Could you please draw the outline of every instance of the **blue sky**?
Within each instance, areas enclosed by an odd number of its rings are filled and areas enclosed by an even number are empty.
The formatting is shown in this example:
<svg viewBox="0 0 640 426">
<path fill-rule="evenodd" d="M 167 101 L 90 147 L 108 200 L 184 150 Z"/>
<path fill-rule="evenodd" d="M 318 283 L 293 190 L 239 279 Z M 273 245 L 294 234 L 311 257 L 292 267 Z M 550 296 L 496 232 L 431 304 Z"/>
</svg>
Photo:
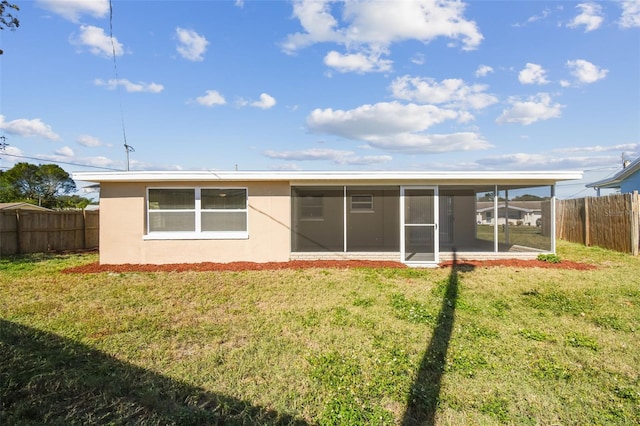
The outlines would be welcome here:
<svg viewBox="0 0 640 426">
<path fill-rule="evenodd" d="M 55 161 L 68 171 L 127 168 L 124 141 L 136 150 L 130 153 L 130 170 L 438 170 L 584 170 L 586 183 L 616 173 L 622 158 L 634 159 L 640 155 L 640 1 L 589 2 L 400 0 L 356 1 L 113 1 L 111 25 L 108 0 L 13 0 L 19 7 L 20 29 L 0 32 L 0 133 L 8 144 L 0 154 L 0 167 L 7 169 L 20 160 L 36 163 Z M 559 184 L 559 197 L 595 195 L 580 182 Z"/>
</svg>

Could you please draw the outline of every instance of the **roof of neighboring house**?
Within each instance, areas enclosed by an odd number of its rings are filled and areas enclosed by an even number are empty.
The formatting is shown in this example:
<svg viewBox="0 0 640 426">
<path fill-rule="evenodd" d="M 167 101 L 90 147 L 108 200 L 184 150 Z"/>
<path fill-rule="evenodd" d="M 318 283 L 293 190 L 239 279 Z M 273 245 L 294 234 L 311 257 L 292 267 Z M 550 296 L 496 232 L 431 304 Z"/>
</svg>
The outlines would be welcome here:
<svg viewBox="0 0 640 426">
<path fill-rule="evenodd" d="M 509 209 L 524 211 L 528 213 L 541 210 L 541 201 L 535 201 L 509 201 L 508 205 Z M 477 202 L 477 211 L 480 212 L 492 210 L 494 209 L 494 203 L 490 201 L 483 201 L 481 202 Z M 500 200 L 498 208 L 505 208 L 505 202 Z"/>
<path fill-rule="evenodd" d="M 558 181 L 582 179 L 582 172 L 576 171 L 459 171 L 451 172 L 419 171 L 221 171 L 214 170 L 210 171 L 145 171 L 111 172 L 77 172 L 71 174 L 74 180 L 93 182 L 184 182 L 204 181 L 208 182 L 243 181 L 285 181 L 306 183 L 315 182 L 339 182 L 350 181 L 369 182 L 373 181 L 386 182 L 416 182 L 429 181 L 430 183 L 491 184 L 498 182 L 508 182 L 513 184 L 532 185 L 550 185 Z"/>
<path fill-rule="evenodd" d="M 640 157 L 639 157 L 622 169 L 612 176 L 608 178 L 598 181 L 586 184 L 586 187 L 599 188 L 619 188 L 621 183 L 632 175 L 640 170 Z"/>
<path fill-rule="evenodd" d="M 0 203 L 0 210 L 30 210 L 47 211 L 51 211 L 50 209 L 32 204 L 24 202 L 11 202 L 9 203 Z"/>
</svg>

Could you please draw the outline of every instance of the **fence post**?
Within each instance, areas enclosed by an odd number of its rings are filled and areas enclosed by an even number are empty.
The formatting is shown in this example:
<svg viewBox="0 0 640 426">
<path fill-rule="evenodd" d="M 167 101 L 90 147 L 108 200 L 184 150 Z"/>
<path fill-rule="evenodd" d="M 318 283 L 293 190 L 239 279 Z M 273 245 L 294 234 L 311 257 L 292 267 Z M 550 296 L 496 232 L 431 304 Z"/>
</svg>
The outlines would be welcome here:
<svg viewBox="0 0 640 426">
<path fill-rule="evenodd" d="M 640 196 L 637 190 L 630 194 L 631 200 L 631 222 L 630 220 L 631 228 L 631 251 L 632 255 L 636 256 L 639 254 L 640 246 Z"/>
<path fill-rule="evenodd" d="M 82 210 L 83 230 L 83 235 L 82 248 L 85 249 L 87 248 L 87 223 L 86 210 L 84 209 Z"/>
<path fill-rule="evenodd" d="M 584 245 L 588 247 L 591 246 L 591 231 L 589 215 L 589 206 L 591 197 L 584 197 L 584 216 L 585 214 L 584 223 Z"/>
<path fill-rule="evenodd" d="M 21 220 L 20 209 L 16 209 L 16 248 L 17 254 L 22 254 L 22 225 Z"/>
</svg>

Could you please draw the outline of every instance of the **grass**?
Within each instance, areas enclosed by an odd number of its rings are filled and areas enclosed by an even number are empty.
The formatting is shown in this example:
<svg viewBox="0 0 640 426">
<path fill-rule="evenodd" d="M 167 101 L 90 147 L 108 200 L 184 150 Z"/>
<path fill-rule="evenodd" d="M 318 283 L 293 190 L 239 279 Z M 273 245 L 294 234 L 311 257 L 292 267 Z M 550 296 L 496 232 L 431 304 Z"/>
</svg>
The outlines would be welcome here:
<svg viewBox="0 0 640 426">
<path fill-rule="evenodd" d="M 560 242 L 558 248 L 561 259 L 593 263 L 600 268 L 590 271 L 502 268 L 416 270 L 375 269 L 223 272 L 62 274 L 64 268 L 97 260 L 94 255 L 39 256 L 0 259 L 0 424 L 324 424 L 640 424 L 640 259 L 610 251 Z"/>
<path fill-rule="evenodd" d="M 549 250 L 551 246 L 550 237 L 542 235 L 542 228 L 533 226 L 519 225 L 509 225 L 509 244 L 535 248 L 543 250 Z M 494 241 L 494 225 L 477 225 L 477 238 L 488 241 Z M 506 243 L 506 234 L 504 225 L 499 225 L 498 230 L 498 243 Z"/>
</svg>

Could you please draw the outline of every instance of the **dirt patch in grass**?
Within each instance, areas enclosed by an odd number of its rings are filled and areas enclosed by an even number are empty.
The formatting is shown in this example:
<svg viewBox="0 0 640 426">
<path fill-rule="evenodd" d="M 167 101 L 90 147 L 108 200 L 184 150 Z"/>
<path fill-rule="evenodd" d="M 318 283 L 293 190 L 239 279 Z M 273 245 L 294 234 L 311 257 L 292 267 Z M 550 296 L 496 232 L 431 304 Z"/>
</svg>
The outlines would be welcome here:
<svg viewBox="0 0 640 426">
<path fill-rule="evenodd" d="M 264 263 L 248 262 L 213 263 L 213 262 L 169 264 L 158 265 L 154 264 L 127 264 L 115 265 L 101 264 L 97 262 L 65 269 L 63 273 L 91 273 L 112 272 L 116 273 L 135 272 L 180 272 L 193 271 L 197 272 L 214 271 L 233 271 L 299 269 L 318 268 L 322 269 L 331 268 L 337 269 L 358 268 L 408 268 L 404 263 L 389 261 L 345 260 L 296 260 L 285 262 L 268 262 Z M 466 261 L 457 263 L 457 267 L 490 267 L 501 266 L 521 268 L 548 268 L 582 270 L 588 270 L 597 268 L 593 265 L 567 261 L 563 261 L 559 263 L 553 263 L 536 260 L 502 259 L 500 260 Z M 452 261 L 440 263 L 441 268 L 451 268 Z"/>
</svg>

